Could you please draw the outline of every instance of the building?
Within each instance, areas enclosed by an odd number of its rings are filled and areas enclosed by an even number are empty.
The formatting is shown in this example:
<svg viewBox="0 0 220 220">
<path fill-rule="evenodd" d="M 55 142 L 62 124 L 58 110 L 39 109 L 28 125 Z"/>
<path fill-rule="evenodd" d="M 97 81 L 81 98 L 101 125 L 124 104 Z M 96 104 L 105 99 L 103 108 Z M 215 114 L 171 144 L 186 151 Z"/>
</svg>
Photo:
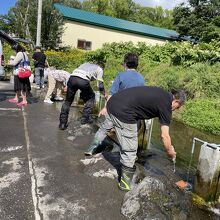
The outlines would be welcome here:
<svg viewBox="0 0 220 220">
<path fill-rule="evenodd" d="M 175 31 L 151 26 L 120 19 L 115 18 L 81 10 L 64 6 L 60 4 L 54 4 L 55 8 L 63 15 L 64 19 L 64 32 L 62 36 L 62 46 L 67 46 L 89 50 L 94 50 L 102 47 L 103 43 L 122 42 L 126 42 L 131 41 L 134 43 L 140 42 L 144 42 L 150 45 L 160 44 L 164 44 L 168 40 L 173 40 L 178 38 L 179 34 Z"/>
</svg>

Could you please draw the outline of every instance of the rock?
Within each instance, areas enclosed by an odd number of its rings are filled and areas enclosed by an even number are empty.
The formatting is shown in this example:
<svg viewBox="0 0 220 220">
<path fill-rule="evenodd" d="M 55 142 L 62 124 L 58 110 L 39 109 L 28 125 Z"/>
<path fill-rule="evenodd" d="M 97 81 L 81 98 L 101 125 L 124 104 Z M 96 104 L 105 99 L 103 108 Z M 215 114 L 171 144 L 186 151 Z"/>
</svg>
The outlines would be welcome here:
<svg viewBox="0 0 220 220">
<path fill-rule="evenodd" d="M 164 184 L 160 181 L 154 178 L 150 177 L 146 177 L 138 184 L 136 184 L 132 190 L 126 193 L 124 199 L 123 204 L 121 209 L 121 213 L 128 218 L 131 219 L 135 218 L 136 219 L 158 219 L 162 220 L 163 219 L 167 219 L 165 215 L 161 212 L 158 211 L 158 201 L 162 201 L 163 193 L 164 195 L 165 188 Z"/>
</svg>

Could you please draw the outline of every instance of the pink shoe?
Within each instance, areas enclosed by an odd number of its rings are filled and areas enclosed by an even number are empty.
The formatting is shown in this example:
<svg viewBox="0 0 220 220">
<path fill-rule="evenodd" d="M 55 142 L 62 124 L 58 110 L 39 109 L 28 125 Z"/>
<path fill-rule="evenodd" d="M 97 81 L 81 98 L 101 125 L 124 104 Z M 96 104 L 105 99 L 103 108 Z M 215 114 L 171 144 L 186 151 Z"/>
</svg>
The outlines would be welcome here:
<svg viewBox="0 0 220 220">
<path fill-rule="evenodd" d="M 7 100 L 11 103 L 18 103 L 18 100 L 16 98 L 12 98 Z"/>
<path fill-rule="evenodd" d="M 26 106 L 27 104 L 27 102 L 22 101 L 19 103 L 17 103 L 18 108 L 19 107 Z"/>
</svg>

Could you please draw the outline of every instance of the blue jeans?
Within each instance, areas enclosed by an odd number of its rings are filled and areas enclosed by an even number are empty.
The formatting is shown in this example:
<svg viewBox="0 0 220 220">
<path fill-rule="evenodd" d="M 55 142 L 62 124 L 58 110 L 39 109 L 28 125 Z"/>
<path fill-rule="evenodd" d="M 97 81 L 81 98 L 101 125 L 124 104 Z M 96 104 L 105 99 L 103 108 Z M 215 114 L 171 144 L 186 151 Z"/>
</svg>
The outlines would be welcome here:
<svg viewBox="0 0 220 220">
<path fill-rule="evenodd" d="M 44 68 L 40 67 L 36 67 L 35 70 L 35 82 L 37 86 L 42 87 L 44 84 Z"/>
</svg>

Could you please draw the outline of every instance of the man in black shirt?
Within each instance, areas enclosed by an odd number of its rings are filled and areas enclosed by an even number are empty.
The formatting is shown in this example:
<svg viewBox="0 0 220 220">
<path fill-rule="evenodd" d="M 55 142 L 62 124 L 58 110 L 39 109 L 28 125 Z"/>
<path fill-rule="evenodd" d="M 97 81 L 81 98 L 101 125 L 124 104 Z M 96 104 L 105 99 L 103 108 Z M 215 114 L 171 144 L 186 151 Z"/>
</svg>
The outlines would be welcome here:
<svg viewBox="0 0 220 220">
<path fill-rule="evenodd" d="M 44 71 L 45 65 L 49 65 L 48 64 L 46 60 L 46 55 L 41 51 L 41 47 L 37 46 L 35 48 L 35 52 L 32 57 L 34 61 L 35 71 L 35 81 L 37 88 L 37 89 L 44 88 Z"/>
<path fill-rule="evenodd" d="M 161 125 L 161 135 L 163 143 L 169 157 L 174 158 L 176 157 L 176 153 L 171 143 L 171 139 L 169 133 L 169 124 L 170 124 L 173 111 L 181 107 L 184 103 L 186 99 L 185 93 L 181 90 L 176 91 L 176 90 L 169 93 L 158 87 L 152 87 L 142 86 L 140 87 L 136 87 L 123 90 L 113 95 L 109 100 L 107 104 L 107 108 L 108 114 L 105 121 L 95 135 L 93 142 L 100 145 L 106 135 L 105 135 L 110 129 L 115 128 L 117 137 L 121 146 L 120 159 L 122 166 L 121 178 L 119 184 L 119 188 L 122 190 L 130 190 L 130 185 L 135 169 L 134 165 L 138 146 L 138 142 L 137 121 L 140 120 L 158 117 Z"/>
</svg>

